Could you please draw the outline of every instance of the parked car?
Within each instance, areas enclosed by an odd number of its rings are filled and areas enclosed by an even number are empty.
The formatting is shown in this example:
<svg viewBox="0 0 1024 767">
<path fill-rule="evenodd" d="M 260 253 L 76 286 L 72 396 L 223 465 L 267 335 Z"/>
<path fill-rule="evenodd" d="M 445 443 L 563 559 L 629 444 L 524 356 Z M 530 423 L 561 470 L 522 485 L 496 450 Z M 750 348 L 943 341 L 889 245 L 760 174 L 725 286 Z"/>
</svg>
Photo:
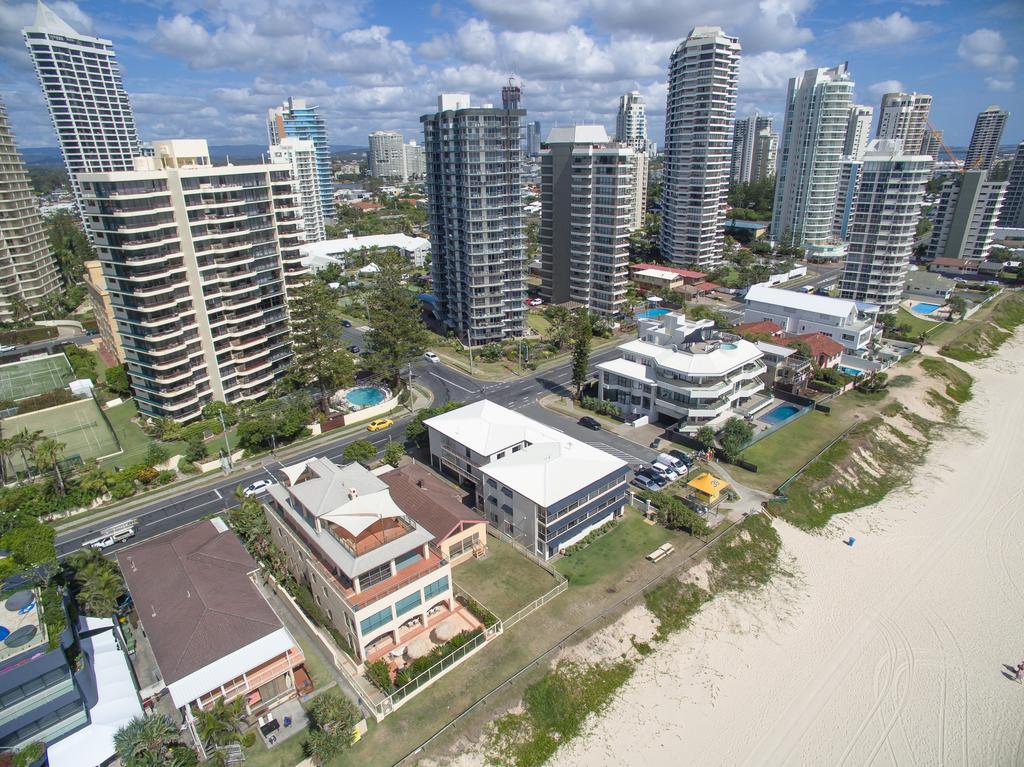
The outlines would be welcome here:
<svg viewBox="0 0 1024 767">
<path fill-rule="evenodd" d="M 601 430 L 601 425 L 595 418 L 588 416 L 584 416 L 578 420 L 578 424 L 587 428 L 594 430 Z"/>
<path fill-rule="evenodd" d="M 15 350 L 16 346 L 6 345 L 0 345 L 0 353 L 5 353 L 10 352 Z"/>
<path fill-rule="evenodd" d="M 361 354 L 361 349 L 357 344 L 353 344 L 348 347 L 348 351 L 353 354 Z"/>
<path fill-rule="evenodd" d="M 680 476 L 684 474 L 688 471 L 688 466 L 684 462 L 669 454 L 662 453 L 657 456 L 655 460 L 655 465 L 662 465 L 672 469 Z"/>
<path fill-rule="evenodd" d="M 684 465 L 688 467 L 692 466 L 694 462 L 693 456 L 678 450 L 671 450 L 668 455 L 678 460 Z"/>
<path fill-rule="evenodd" d="M 666 486 L 664 482 L 652 476 L 644 474 L 637 474 L 633 480 L 633 484 L 645 490 L 652 491 L 657 491 Z"/>
<path fill-rule="evenodd" d="M 243 494 L 247 497 L 253 497 L 261 494 L 267 490 L 271 485 L 275 484 L 272 480 L 266 479 L 260 479 L 252 483 L 243 490 Z"/>
<path fill-rule="evenodd" d="M 432 363 L 439 363 L 440 359 L 438 355 L 431 351 L 426 351 L 423 356 L 428 361 Z"/>
<path fill-rule="evenodd" d="M 659 489 L 667 485 L 668 481 L 664 476 L 650 469 L 650 467 L 644 465 L 640 465 L 635 472 L 635 477 L 643 477 L 655 483 Z"/>
<path fill-rule="evenodd" d="M 393 425 L 394 421 L 389 418 L 382 418 L 370 422 L 367 427 L 367 431 L 374 432 L 385 429 Z"/>
<path fill-rule="evenodd" d="M 679 478 L 679 473 L 673 468 L 662 463 L 656 462 L 651 464 L 650 469 L 649 470 L 662 477 L 668 482 L 672 482 Z"/>
<path fill-rule="evenodd" d="M 540 298 L 532 298 L 527 300 L 527 304 L 530 306 L 539 306 L 543 304 L 543 300 Z"/>
<path fill-rule="evenodd" d="M 347 328 L 353 327 L 352 326 L 352 322 L 346 319 L 342 319 L 341 322 L 342 327 Z"/>
</svg>

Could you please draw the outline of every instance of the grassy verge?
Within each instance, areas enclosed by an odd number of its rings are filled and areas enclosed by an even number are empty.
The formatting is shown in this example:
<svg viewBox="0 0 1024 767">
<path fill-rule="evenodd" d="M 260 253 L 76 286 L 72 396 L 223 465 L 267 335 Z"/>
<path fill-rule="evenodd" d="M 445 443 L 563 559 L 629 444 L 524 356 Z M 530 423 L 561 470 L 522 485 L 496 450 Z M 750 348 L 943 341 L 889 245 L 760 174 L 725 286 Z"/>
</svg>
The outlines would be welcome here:
<svg viewBox="0 0 1024 767">
<path fill-rule="evenodd" d="M 710 598 L 710 594 L 696 585 L 682 582 L 676 578 L 671 578 L 645 593 L 645 603 L 658 622 L 658 628 L 654 638 L 659 641 L 666 640 L 672 633 L 686 628 L 705 602 Z"/>
<path fill-rule="evenodd" d="M 599 538 L 581 551 L 562 558 L 555 564 L 555 568 L 568 579 L 571 588 L 595 584 L 610 571 L 621 571 L 632 561 L 640 559 L 669 540 L 674 540 L 677 536 L 661 526 L 647 524 L 638 512 L 628 511 L 617 524 L 616 529 Z"/>
<path fill-rule="evenodd" d="M 919 317 L 908 311 L 902 307 L 898 307 L 896 314 L 897 325 L 905 325 L 909 326 L 911 330 L 909 335 L 916 336 L 927 333 L 943 323 L 926 320 Z"/>
<path fill-rule="evenodd" d="M 998 349 L 1013 333 L 1015 329 L 1024 323 L 1024 293 L 1013 292 L 996 299 L 986 317 L 968 320 L 964 324 L 971 323 L 966 330 L 940 348 L 942 355 L 958 361 L 971 362 L 992 356 Z"/>
<path fill-rule="evenodd" d="M 521 555 L 503 540 L 487 536 L 488 554 L 484 559 L 471 559 L 459 565 L 453 571 L 453 577 L 456 584 L 462 588 L 501 618 L 507 618 L 556 586 L 556 578 L 529 559 Z"/>
<path fill-rule="evenodd" d="M 958 403 L 963 404 L 971 398 L 972 377 L 967 373 L 955 365 L 944 360 L 933 358 L 924 358 L 921 362 L 921 368 L 931 376 L 945 381 L 945 392 L 948 397 Z"/>
</svg>

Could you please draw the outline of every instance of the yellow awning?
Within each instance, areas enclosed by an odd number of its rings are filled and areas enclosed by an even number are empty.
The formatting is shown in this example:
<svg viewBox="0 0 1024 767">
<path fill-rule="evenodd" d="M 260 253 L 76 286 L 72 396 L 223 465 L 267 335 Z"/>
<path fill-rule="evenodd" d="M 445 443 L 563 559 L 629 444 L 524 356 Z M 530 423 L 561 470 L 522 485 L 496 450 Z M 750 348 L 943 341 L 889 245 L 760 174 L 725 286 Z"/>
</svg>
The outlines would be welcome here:
<svg viewBox="0 0 1024 767">
<path fill-rule="evenodd" d="M 713 497 L 719 494 L 728 487 L 728 483 L 724 480 L 720 479 L 709 473 L 705 472 L 688 482 L 688 486 L 708 496 Z"/>
</svg>

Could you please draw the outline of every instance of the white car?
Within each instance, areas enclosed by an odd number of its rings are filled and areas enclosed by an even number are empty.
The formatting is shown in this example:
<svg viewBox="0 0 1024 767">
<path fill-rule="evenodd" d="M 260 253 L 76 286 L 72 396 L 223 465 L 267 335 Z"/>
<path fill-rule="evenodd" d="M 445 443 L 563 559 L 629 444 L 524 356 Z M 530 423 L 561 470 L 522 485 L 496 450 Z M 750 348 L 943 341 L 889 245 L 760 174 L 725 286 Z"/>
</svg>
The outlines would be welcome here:
<svg viewBox="0 0 1024 767">
<path fill-rule="evenodd" d="M 650 469 L 661 476 L 667 481 L 671 482 L 679 478 L 679 474 L 672 468 L 661 463 L 655 462 L 650 465 Z"/>
<path fill-rule="evenodd" d="M 438 355 L 431 351 L 426 351 L 423 356 L 426 360 L 432 363 L 439 363 L 440 359 Z"/>
<path fill-rule="evenodd" d="M 0 353 L 6 353 L 15 350 L 16 346 L 6 345 L 0 345 Z"/>
<path fill-rule="evenodd" d="M 261 494 L 267 490 L 271 486 L 275 484 L 272 480 L 266 479 L 260 479 L 251 484 L 244 489 L 243 494 L 247 497 L 253 497 Z"/>
</svg>

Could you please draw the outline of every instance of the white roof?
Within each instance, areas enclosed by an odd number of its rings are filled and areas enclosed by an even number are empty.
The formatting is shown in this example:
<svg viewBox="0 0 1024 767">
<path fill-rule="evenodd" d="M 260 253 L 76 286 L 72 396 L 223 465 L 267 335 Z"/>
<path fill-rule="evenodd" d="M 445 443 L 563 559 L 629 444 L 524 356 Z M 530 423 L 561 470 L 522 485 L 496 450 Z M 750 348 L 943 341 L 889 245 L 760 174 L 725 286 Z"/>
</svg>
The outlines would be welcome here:
<svg viewBox="0 0 1024 767">
<path fill-rule="evenodd" d="M 107 618 L 81 617 L 79 621 L 79 634 L 101 629 L 99 633 L 81 639 L 80 646 L 88 660 L 75 676 L 87 702 L 90 724 L 48 746 L 46 754 L 51 767 L 93 767 L 108 762 L 116 753 L 113 742 L 113 735 L 134 717 L 143 715 L 142 708 L 127 658 L 118 645 L 111 629 L 113 622 Z"/>
<path fill-rule="evenodd" d="M 654 359 L 658 365 L 676 371 L 693 375 L 712 376 L 722 375 L 742 365 L 759 359 L 762 355 L 755 345 L 743 339 L 737 339 L 722 343 L 712 351 L 691 352 L 687 351 L 673 351 L 672 346 L 662 346 L 637 339 L 620 346 L 620 350 L 634 353 Z"/>
<path fill-rule="evenodd" d="M 784 357 L 788 357 L 796 353 L 796 349 L 766 342 L 764 341 L 757 341 L 755 345 L 758 349 L 767 354 L 771 354 L 775 356 Z"/>
<path fill-rule="evenodd" d="M 625 462 L 559 431 L 490 401 L 482 400 L 424 421 L 426 425 L 480 454 L 487 456 L 527 441 L 527 447 L 486 464 L 480 471 L 536 503 L 547 506 L 626 466 Z"/>
<path fill-rule="evenodd" d="M 555 127 L 551 129 L 545 143 L 589 143 L 593 144 L 608 143 L 610 139 L 604 127 L 600 125 L 578 125 L 570 127 Z"/>
<path fill-rule="evenodd" d="M 854 301 L 814 294 L 810 294 L 784 289 L 756 285 L 749 288 L 745 297 L 747 303 L 758 302 L 836 317 L 848 317 L 858 309 Z"/>
<path fill-rule="evenodd" d="M 374 247 L 383 248 L 396 248 L 407 252 L 430 247 L 429 239 L 409 236 L 401 233 L 395 234 L 383 234 L 341 238 L 303 244 L 300 248 L 303 266 L 309 267 L 313 263 L 325 263 L 323 259 L 328 259 L 335 255 Z"/>
<path fill-rule="evenodd" d="M 647 268 L 637 272 L 635 275 L 675 281 L 682 279 L 681 275 L 672 271 L 654 268 Z"/>
<path fill-rule="evenodd" d="M 656 382 L 648 376 L 646 366 L 640 363 L 632 362 L 620 357 L 596 365 L 598 369 L 627 377 L 634 380 L 652 384 Z"/>
<path fill-rule="evenodd" d="M 168 685 L 167 688 L 176 707 L 180 708 L 226 683 L 288 651 L 297 645 L 286 629 L 281 628 L 265 636 Z"/>
<path fill-rule="evenodd" d="M 367 528 L 380 519 L 406 516 L 392 499 L 388 485 L 360 464 L 353 462 L 341 468 L 327 459 L 314 458 L 295 465 L 284 467 L 284 471 L 289 481 L 289 492 L 314 516 L 331 522 L 343 528 L 354 536 L 358 536 Z M 308 470 L 315 476 L 296 483 L 300 476 Z"/>
</svg>

